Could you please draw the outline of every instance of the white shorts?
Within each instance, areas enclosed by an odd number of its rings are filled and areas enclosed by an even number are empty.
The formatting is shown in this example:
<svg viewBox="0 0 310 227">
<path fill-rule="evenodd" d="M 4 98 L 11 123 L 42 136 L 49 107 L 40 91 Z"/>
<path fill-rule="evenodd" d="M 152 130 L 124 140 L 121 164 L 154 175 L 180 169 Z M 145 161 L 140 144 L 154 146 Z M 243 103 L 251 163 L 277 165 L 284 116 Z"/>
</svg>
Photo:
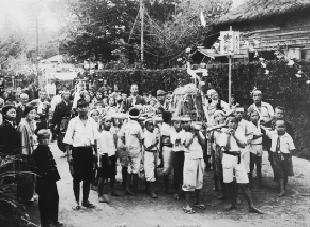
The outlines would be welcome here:
<svg viewBox="0 0 310 227">
<path fill-rule="evenodd" d="M 254 154 L 257 155 L 261 156 L 263 152 L 262 148 L 262 144 L 250 144 L 249 147 L 249 151 Z"/>
<path fill-rule="evenodd" d="M 223 174 L 223 182 L 225 183 L 229 183 L 233 182 L 234 172 L 235 171 L 236 182 L 241 184 L 245 184 L 249 183 L 249 181 L 247 173 L 243 160 L 243 158 L 241 158 L 241 162 L 242 163 L 238 164 L 238 157 L 236 156 L 224 153 L 223 154 L 222 162 Z"/>
<path fill-rule="evenodd" d="M 203 159 L 199 159 L 189 160 L 185 158 L 183 174 L 184 174 L 183 179 L 183 183 L 182 190 L 185 191 L 193 191 L 201 189 L 203 185 L 204 165 L 204 161 Z"/>
<path fill-rule="evenodd" d="M 155 176 L 154 175 L 154 154 L 153 152 L 145 151 L 144 154 L 144 166 L 145 178 L 147 182 L 155 182 L 156 180 Z"/>
<path fill-rule="evenodd" d="M 128 161 L 128 174 L 138 174 L 140 173 L 141 161 L 141 155 L 137 155 L 139 156 L 129 156 Z"/>
<path fill-rule="evenodd" d="M 247 146 L 243 149 L 243 159 L 245 168 L 248 174 L 250 171 L 250 156 L 249 149 L 249 145 L 245 145 Z"/>
<path fill-rule="evenodd" d="M 172 166 L 172 149 L 171 147 L 163 146 L 162 149 L 164 165 L 164 168 L 163 173 L 167 175 L 170 175 Z"/>
</svg>

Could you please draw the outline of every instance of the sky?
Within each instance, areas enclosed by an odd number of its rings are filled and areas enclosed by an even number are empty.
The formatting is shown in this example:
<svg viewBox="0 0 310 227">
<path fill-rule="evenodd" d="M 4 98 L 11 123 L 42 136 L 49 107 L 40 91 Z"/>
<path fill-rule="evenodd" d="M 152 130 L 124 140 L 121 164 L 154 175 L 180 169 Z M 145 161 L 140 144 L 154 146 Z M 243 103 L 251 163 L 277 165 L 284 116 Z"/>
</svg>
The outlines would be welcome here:
<svg viewBox="0 0 310 227">
<path fill-rule="evenodd" d="M 3 29 L 3 25 L 5 22 L 5 18 L 8 17 L 9 19 L 13 19 L 14 25 L 12 25 L 19 29 L 24 30 L 28 30 L 31 23 L 27 14 L 23 9 L 21 5 L 26 4 L 28 0 L 0 0 L 0 6 L 2 13 L 1 11 L 0 18 L 0 31 L 2 27 Z M 45 29 L 50 30 L 48 31 L 53 31 L 58 29 L 58 25 L 56 20 L 48 13 L 42 13 L 42 15 L 41 22 Z M 44 11 L 44 9 L 41 10 Z"/>
<path fill-rule="evenodd" d="M 14 24 L 10 25 L 11 26 L 15 28 L 15 30 L 22 31 L 26 31 L 30 29 L 31 29 L 31 21 L 29 20 L 29 16 L 24 11 L 21 6 L 21 5 L 25 4 L 31 0 L 0 0 L 0 7 L 1 11 L 0 18 L 0 34 L 4 26 L 5 17 L 7 16 L 8 17 L 12 20 Z M 59 28 L 57 20 L 51 16 L 51 14 L 47 12 L 43 13 L 42 12 L 42 17 L 40 20 L 40 22 L 44 28 L 46 32 L 55 32 Z M 234 7 L 246 0 L 233 0 L 233 5 Z M 60 2 L 64 0 L 62 0 L 55 0 Z M 44 1 L 46 0 L 42 0 L 40 1 Z"/>
</svg>

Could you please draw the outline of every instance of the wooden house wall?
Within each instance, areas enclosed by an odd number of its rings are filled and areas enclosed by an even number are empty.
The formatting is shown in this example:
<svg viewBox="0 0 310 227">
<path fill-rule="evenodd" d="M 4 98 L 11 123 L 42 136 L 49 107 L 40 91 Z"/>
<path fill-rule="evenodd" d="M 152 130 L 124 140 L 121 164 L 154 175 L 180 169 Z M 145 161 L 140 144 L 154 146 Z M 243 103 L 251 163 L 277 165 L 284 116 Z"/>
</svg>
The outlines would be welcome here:
<svg viewBox="0 0 310 227">
<path fill-rule="evenodd" d="M 251 43 L 255 39 L 260 41 L 258 51 L 270 51 L 274 49 L 279 49 L 279 45 L 283 46 L 285 43 L 287 48 L 282 50 L 286 56 L 288 49 L 288 45 L 294 45 L 298 44 L 305 45 L 305 48 L 301 48 L 301 58 L 306 59 L 310 59 L 310 16 L 306 15 L 302 12 L 299 16 L 296 12 L 293 16 L 290 14 L 286 16 L 285 15 L 276 17 L 276 16 L 270 18 L 263 21 L 248 21 L 243 23 L 237 24 L 232 24 L 232 30 L 241 32 L 240 39 L 240 55 L 247 56 L 248 54 L 248 48 L 244 44 L 245 41 L 249 41 Z M 222 30 L 229 30 L 229 25 L 227 25 L 216 28 Z"/>
</svg>

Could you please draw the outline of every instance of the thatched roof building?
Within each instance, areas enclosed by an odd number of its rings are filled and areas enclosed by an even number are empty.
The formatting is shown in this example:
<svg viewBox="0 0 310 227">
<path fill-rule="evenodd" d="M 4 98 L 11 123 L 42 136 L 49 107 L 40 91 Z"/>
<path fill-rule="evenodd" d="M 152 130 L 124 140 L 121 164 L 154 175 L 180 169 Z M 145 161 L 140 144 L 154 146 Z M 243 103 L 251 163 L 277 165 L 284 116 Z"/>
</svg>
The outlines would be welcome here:
<svg viewBox="0 0 310 227">
<path fill-rule="evenodd" d="M 306 13 L 310 13 L 310 0 L 247 0 L 243 3 L 230 12 L 214 21 L 214 25 L 218 26 L 219 25 L 232 24 L 241 23 L 247 21 L 263 20 L 267 19 L 271 17 L 277 17 L 284 14 L 292 14 L 299 13 L 303 11 Z"/>
<path fill-rule="evenodd" d="M 255 40 L 259 42 L 259 46 L 255 49 L 262 57 L 270 60 L 275 58 L 275 50 L 281 51 L 287 58 L 310 59 L 310 44 L 309 40 L 310 34 L 310 0 L 247 0 L 229 12 L 213 21 L 213 36 L 209 36 L 203 44 L 209 49 L 216 40 L 220 31 L 228 31 L 231 25 L 233 31 L 240 31 L 240 59 L 251 60 L 253 55 L 253 51 L 249 51 L 249 46 Z"/>
</svg>

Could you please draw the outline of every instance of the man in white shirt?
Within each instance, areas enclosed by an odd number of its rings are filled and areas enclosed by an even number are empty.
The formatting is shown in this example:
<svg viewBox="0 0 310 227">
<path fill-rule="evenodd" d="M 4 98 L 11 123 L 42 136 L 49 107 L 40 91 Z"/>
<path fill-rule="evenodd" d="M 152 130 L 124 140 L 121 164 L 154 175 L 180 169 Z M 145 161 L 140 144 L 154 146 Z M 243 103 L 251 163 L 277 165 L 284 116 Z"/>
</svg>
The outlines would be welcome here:
<svg viewBox="0 0 310 227">
<path fill-rule="evenodd" d="M 164 176 L 165 190 L 167 194 L 172 193 L 169 189 L 169 175 L 171 174 L 172 162 L 172 146 L 170 138 L 171 133 L 175 130 L 170 126 L 171 122 L 172 114 L 169 112 L 163 111 L 162 114 L 163 122 L 160 128 L 161 140 L 162 154 L 164 162 Z"/>
<path fill-rule="evenodd" d="M 260 118 L 260 125 L 261 125 L 267 128 L 272 128 L 272 122 L 274 118 L 275 113 L 273 108 L 269 103 L 265 102 L 262 101 L 262 92 L 255 88 L 254 89 L 251 94 L 254 102 L 253 103 L 248 109 L 247 112 L 250 113 L 254 110 L 258 111 Z M 263 135 L 262 140 L 263 150 L 267 150 L 268 152 L 268 157 L 271 167 L 273 167 L 273 156 L 271 152 L 270 151 L 271 142 L 269 138 L 265 135 Z"/>
<path fill-rule="evenodd" d="M 90 183 L 91 183 L 93 172 L 93 166 L 95 147 L 95 139 L 98 137 L 97 132 L 97 125 L 93 118 L 88 117 L 88 102 L 80 98 L 77 103 L 78 116 L 72 119 L 69 123 L 67 131 L 65 137 L 63 141 L 66 145 L 67 157 L 70 167 L 73 178 L 73 187 L 76 201 L 76 205 L 71 208 L 74 210 L 79 210 L 80 208 L 79 198 L 80 190 L 80 182 L 83 181 L 83 197 L 82 206 L 89 208 L 95 208 L 95 206 L 89 202 Z M 72 147 L 72 153 L 69 149 L 70 144 Z"/>
<path fill-rule="evenodd" d="M 237 193 L 234 186 L 233 179 L 235 172 L 236 181 L 241 187 L 247 199 L 249 207 L 249 212 L 259 213 L 263 213 L 254 207 L 248 185 L 249 181 L 248 177 L 247 172 L 243 163 L 242 154 L 244 148 L 246 143 L 246 139 L 242 132 L 237 130 L 238 124 L 238 120 L 234 117 L 229 117 L 227 120 L 229 128 L 226 133 L 221 134 L 219 144 L 223 151 L 222 165 L 223 171 L 223 182 L 227 184 L 227 190 L 230 197 L 231 202 L 231 206 L 227 207 L 226 210 L 236 209 L 236 199 Z"/>
<path fill-rule="evenodd" d="M 50 84 L 49 82 L 46 86 L 46 91 L 50 99 L 52 99 L 56 94 L 56 85 L 53 79 L 52 81 L 51 79 Z"/>
<path fill-rule="evenodd" d="M 181 187 L 183 183 L 183 179 L 184 159 L 184 154 L 185 148 L 183 144 L 184 144 L 186 138 L 184 129 L 183 131 L 181 125 L 181 117 L 173 117 L 172 120 L 174 123 L 174 129 L 176 129 L 172 131 L 170 135 L 172 146 L 172 153 L 173 151 L 175 155 L 174 158 L 174 187 L 175 191 L 174 198 L 176 200 L 180 200 L 180 198 L 184 193 L 180 194 L 180 187 Z"/>
<path fill-rule="evenodd" d="M 244 135 L 246 138 L 246 145 L 244 149 L 243 150 L 243 159 L 246 170 L 249 175 L 250 170 L 249 165 L 250 165 L 250 161 L 249 146 L 250 142 L 253 137 L 253 134 L 251 122 L 248 121 L 243 118 L 244 116 L 244 109 L 243 107 L 239 107 L 235 109 L 235 116 L 238 122 L 238 125 L 237 130 L 241 130 Z"/>
</svg>

